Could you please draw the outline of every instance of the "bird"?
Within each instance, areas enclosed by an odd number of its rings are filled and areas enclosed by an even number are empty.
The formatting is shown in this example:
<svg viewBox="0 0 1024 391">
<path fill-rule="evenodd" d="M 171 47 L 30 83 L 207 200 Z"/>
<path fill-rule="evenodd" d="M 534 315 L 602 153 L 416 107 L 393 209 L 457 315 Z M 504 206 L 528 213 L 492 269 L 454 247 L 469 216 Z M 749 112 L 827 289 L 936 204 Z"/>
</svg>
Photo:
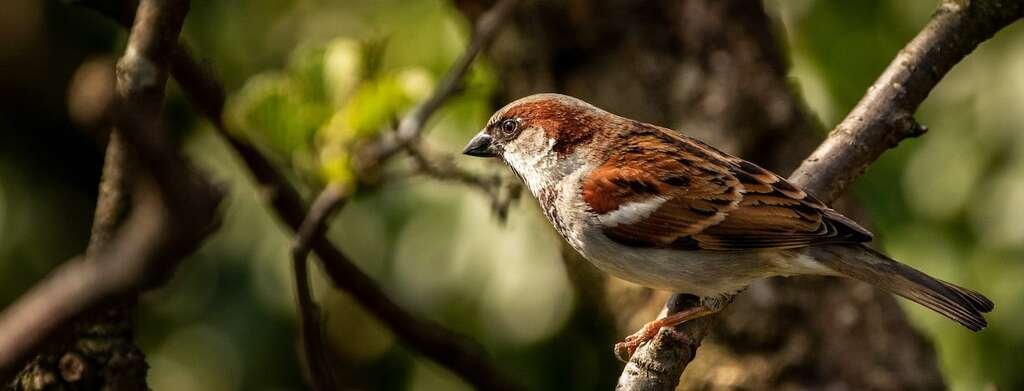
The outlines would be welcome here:
<svg viewBox="0 0 1024 391">
<path fill-rule="evenodd" d="M 653 321 L 614 346 L 619 357 L 628 360 L 639 346 L 653 338 L 660 329 L 719 312 L 740 292 L 756 280 L 777 276 L 813 275 L 846 277 L 860 280 L 931 309 L 976 332 L 987 326 L 983 313 L 993 311 L 994 303 L 978 292 L 940 280 L 893 259 L 867 245 L 873 238 L 872 233 L 780 176 L 753 163 L 731 155 L 683 133 L 616 115 L 576 98 L 562 94 L 544 93 L 520 98 L 498 110 L 464 148 L 464 155 L 498 159 L 511 169 L 539 203 L 544 215 L 569 245 L 599 269 L 616 277 L 648 287 L 699 296 L 697 305 Z"/>
</svg>

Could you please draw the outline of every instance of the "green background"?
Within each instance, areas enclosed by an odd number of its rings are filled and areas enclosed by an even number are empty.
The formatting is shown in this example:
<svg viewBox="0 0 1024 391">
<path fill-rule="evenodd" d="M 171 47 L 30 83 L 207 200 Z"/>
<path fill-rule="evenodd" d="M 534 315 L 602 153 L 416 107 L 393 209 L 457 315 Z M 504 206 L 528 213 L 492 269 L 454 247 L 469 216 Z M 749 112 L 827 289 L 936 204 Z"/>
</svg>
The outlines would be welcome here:
<svg viewBox="0 0 1024 391">
<path fill-rule="evenodd" d="M 986 332 L 975 335 L 915 305 L 905 305 L 915 325 L 932 338 L 951 387 L 961 390 L 1024 388 L 1018 357 L 1024 348 L 1024 194 L 1024 25 L 1017 23 L 980 47 L 941 82 L 917 114 L 930 131 L 885 154 L 856 184 L 852 193 L 868 212 L 879 242 L 891 255 L 943 279 L 980 290 L 997 303 Z M 430 0 L 344 1 L 219 0 L 194 2 L 183 33 L 199 55 L 213 65 L 229 90 L 229 120 L 249 124 L 246 132 L 309 192 L 346 169 L 324 163 L 397 113 L 439 78 L 467 42 L 468 22 L 446 2 Z M 593 388 L 618 376 L 603 372 L 595 356 L 609 354 L 608 346 L 585 346 L 562 335 L 573 307 L 573 293 L 559 257 L 560 246 L 530 198 L 516 204 L 507 223 L 499 225 L 481 194 L 460 186 L 414 177 L 363 189 L 333 222 L 329 235 L 404 306 L 481 341 L 503 366 L 533 388 Z M 138 339 L 151 364 L 150 383 L 155 390 L 286 390 L 303 388 L 295 342 L 295 313 L 286 230 L 273 219 L 233 155 L 172 86 L 167 105 L 168 122 L 179 131 L 189 155 L 232 189 L 225 203 L 223 226 L 185 263 L 166 287 L 143 296 Z M 7 0 L 0 16 L 0 212 L 0 302 L 8 303 L 61 261 L 85 248 L 101 158 L 100 148 L 77 121 L 68 98 L 69 82 L 83 63 L 110 61 L 120 53 L 126 33 L 100 16 L 63 1 Z M 934 2 L 773 0 L 766 4 L 790 53 L 793 80 L 826 128 L 840 121 L 906 41 L 918 31 L 934 9 Z M 467 386 L 435 365 L 407 352 L 388 332 L 315 273 L 318 298 L 325 306 L 328 335 L 346 383 L 365 389 L 465 390 Z M 455 154 L 489 116 L 497 79 L 485 58 L 474 67 L 467 89 L 431 119 L 427 141 L 434 149 Z M 378 82 L 375 91 L 338 91 L 350 69 L 339 46 L 348 42 L 372 42 L 361 50 L 363 86 Z M 455 163 L 480 172 L 499 172 L 500 165 L 459 158 Z"/>
</svg>

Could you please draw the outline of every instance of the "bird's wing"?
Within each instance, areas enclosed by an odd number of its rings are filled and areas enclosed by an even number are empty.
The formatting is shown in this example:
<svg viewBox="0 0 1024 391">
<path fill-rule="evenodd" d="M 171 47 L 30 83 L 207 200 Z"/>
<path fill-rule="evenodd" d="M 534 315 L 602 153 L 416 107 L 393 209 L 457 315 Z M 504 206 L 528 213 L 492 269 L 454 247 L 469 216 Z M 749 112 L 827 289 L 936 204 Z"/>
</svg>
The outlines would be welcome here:
<svg viewBox="0 0 1024 391">
<path fill-rule="evenodd" d="M 614 148 L 615 153 L 585 179 L 582 185 L 583 199 L 602 225 L 604 234 L 615 241 L 629 245 L 693 250 L 726 251 L 765 248 L 795 248 L 830 242 L 863 242 L 872 240 L 870 232 L 775 174 L 756 165 L 724 153 L 700 142 L 651 125 L 637 124 L 639 129 Z"/>
</svg>

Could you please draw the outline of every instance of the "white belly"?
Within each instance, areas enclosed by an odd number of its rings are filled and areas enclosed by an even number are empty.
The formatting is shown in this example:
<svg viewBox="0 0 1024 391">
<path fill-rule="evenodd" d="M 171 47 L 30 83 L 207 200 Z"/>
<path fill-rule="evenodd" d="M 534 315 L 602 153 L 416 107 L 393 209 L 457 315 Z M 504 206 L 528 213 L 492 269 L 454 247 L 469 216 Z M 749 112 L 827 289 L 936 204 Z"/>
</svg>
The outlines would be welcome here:
<svg viewBox="0 0 1024 391">
<path fill-rule="evenodd" d="M 593 264 L 604 271 L 617 277 L 645 286 L 680 293 L 688 293 L 700 296 L 712 296 L 738 292 L 755 280 L 780 274 L 775 264 L 766 260 L 762 255 L 770 255 L 765 253 L 749 252 L 721 253 L 628 247 L 610 240 L 597 229 L 589 229 L 581 233 L 585 238 L 576 249 Z"/>
</svg>

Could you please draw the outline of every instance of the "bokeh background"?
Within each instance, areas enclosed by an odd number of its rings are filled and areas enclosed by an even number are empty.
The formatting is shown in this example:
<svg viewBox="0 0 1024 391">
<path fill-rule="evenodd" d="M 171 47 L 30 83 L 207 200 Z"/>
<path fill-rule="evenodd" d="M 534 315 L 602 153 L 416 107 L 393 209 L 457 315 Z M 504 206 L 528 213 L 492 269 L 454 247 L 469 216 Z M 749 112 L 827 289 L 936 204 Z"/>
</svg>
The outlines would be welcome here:
<svg viewBox="0 0 1024 391">
<path fill-rule="evenodd" d="M 941 278 L 983 291 L 998 304 L 986 332 L 975 335 L 915 305 L 904 305 L 914 324 L 933 340 L 950 387 L 960 390 L 1024 388 L 1019 362 L 1024 342 L 1024 182 L 1024 24 L 1009 27 L 955 68 L 930 95 L 917 116 L 931 131 L 885 154 L 854 186 L 853 195 L 867 213 L 881 245 L 895 257 Z M 193 2 L 183 35 L 217 71 L 229 90 L 228 120 L 275 158 L 309 192 L 348 173 L 336 145 L 365 136 L 428 92 L 468 41 L 469 21 L 448 2 L 439 0 L 327 1 L 224 0 Z M 362 189 L 333 222 L 329 235 L 405 307 L 478 339 L 507 370 L 535 389 L 604 387 L 618 375 L 608 347 L 592 341 L 619 337 L 619 330 L 587 330 L 587 317 L 573 311 L 577 301 L 561 257 L 561 245 L 528 197 L 515 205 L 507 222 L 498 222 L 481 194 L 459 185 L 413 176 Z M 85 249 L 102 156 L 92 103 L 110 80 L 108 69 L 123 47 L 126 32 L 97 14 L 62 1 L 6 0 L 0 23 L 0 303 L 9 303 L 59 262 Z M 184 263 L 168 286 L 142 297 L 138 340 L 151 365 L 150 386 L 157 390 L 287 390 L 304 388 L 295 342 L 296 320 L 286 230 L 273 219 L 233 155 L 172 86 L 167 105 L 167 121 L 178 130 L 190 156 L 231 188 L 221 229 Z M 774 0 L 765 5 L 788 52 L 792 80 L 826 128 L 840 121 L 901 47 L 919 30 L 934 9 L 934 2 Z M 329 289 L 319 277 L 314 284 L 326 313 L 326 328 L 343 380 L 362 389 L 460 390 L 469 388 L 441 368 L 410 353 L 345 295 Z M 431 120 L 427 142 L 436 150 L 455 154 L 489 116 L 501 85 L 485 57 L 472 70 L 467 87 Z M 455 163 L 483 173 L 500 172 L 498 165 L 458 157 Z"/>
</svg>

